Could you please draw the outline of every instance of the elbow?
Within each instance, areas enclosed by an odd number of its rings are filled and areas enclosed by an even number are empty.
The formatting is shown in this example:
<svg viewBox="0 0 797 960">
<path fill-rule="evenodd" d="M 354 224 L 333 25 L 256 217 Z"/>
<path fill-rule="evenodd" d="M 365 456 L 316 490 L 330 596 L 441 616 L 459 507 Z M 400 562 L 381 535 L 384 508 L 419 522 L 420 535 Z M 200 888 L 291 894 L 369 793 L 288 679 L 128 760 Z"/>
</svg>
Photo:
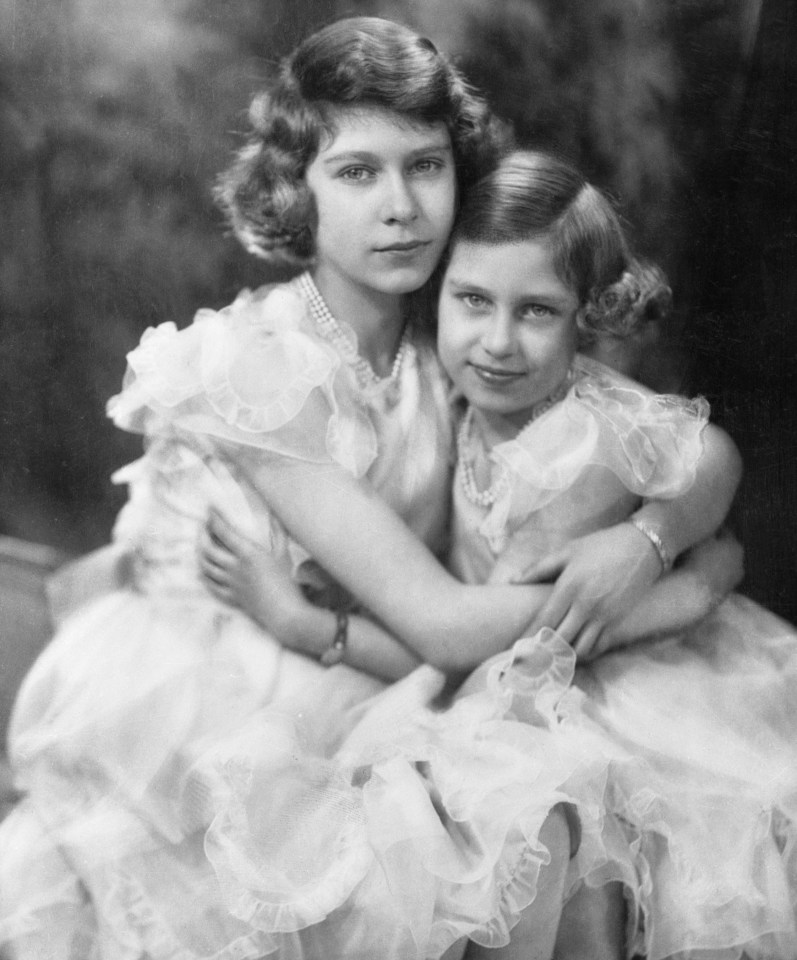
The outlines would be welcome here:
<svg viewBox="0 0 797 960">
<path fill-rule="evenodd" d="M 743 475 L 743 461 L 739 450 L 736 444 L 730 436 L 723 430 L 717 429 L 718 441 L 722 446 L 724 458 L 726 466 L 726 475 L 729 486 L 734 494 L 738 488 Z"/>
<path fill-rule="evenodd" d="M 709 430 L 705 438 L 704 456 L 708 453 L 714 476 L 719 481 L 732 498 L 739 486 L 743 473 L 743 461 L 737 445 L 725 431 L 714 425 L 710 425 Z"/>
</svg>

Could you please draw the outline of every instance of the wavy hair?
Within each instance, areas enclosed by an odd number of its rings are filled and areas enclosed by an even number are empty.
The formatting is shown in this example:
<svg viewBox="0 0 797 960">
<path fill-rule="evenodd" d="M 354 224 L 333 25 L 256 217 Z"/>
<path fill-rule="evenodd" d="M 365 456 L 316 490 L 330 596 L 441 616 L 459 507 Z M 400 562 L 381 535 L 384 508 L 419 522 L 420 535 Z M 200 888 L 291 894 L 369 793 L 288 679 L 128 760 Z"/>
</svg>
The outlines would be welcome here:
<svg viewBox="0 0 797 960">
<path fill-rule="evenodd" d="M 459 240 L 491 244 L 513 243 L 542 238 L 551 241 L 554 268 L 562 281 L 576 293 L 580 306 L 577 319 L 581 341 L 587 342 L 602 334 L 625 338 L 647 321 L 663 318 L 671 306 L 671 292 L 661 269 L 632 256 L 622 225 L 608 198 L 569 164 L 552 155 L 540 151 L 518 150 L 504 157 L 499 164 L 470 190 L 453 229 L 452 244 Z"/>
<path fill-rule="evenodd" d="M 218 179 L 215 194 L 237 237 L 250 252 L 268 259 L 298 266 L 311 262 L 314 253 L 313 230 L 315 207 L 303 175 L 319 150 L 322 137 L 334 134 L 334 108 L 382 107 L 416 123 L 444 122 L 450 134 L 460 191 L 464 190 L 494 164 L 508 142 L 508 130 L 493 117 L 485 102 L 432 42 L 399 23 L 379 18 L 353 17 L 337 21 L 306 38 L 281 64 L 274 85 L 253 100 L 249 114 L 251 132 L 230 168 Z"/>
</svg>

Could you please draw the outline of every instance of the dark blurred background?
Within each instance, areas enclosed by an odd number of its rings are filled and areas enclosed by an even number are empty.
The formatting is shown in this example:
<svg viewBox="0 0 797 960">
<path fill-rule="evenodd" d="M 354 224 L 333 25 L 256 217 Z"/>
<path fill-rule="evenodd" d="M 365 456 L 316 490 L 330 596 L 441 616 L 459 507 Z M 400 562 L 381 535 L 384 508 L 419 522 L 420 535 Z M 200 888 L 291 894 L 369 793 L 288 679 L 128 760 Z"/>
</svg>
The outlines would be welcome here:
<svg viewBox="0 0 797 960">
<path fill-rule="evenodd" d="M 167 320 L 186 325 L 197 308 L 228 303 L 239 288 L 274 278 L 226 235 L 209 190 L 244 127 L 246 106 L 276 60 L 310 29 L 346 13 L 382 14 L 415 25 L 455 57 L 527 143 L 551 147 L 569 156 L 616 199 L 641 253 L 659 261 L 672 279 L 678 310 L 644 357 L 631 357 L 632 371 L 656 388 L 703 393 L 712 403 L 715 419 L 737 439 L 747 472 L 732 521 L 747 550 L 746 592 L 797 623 L 797 424 L 795 308 L 797 304 L 797 6 L 790 0 L 326 0 L 0 0 L 0 532 L 79 553 L 106 542 L 123 494 L 109 483 L 109 473 L 140 453 L 140 439 L 116 432 L 104 418 L 104 402 L 119 389 L 125 357 L 147 326 Z"/>
</svg>

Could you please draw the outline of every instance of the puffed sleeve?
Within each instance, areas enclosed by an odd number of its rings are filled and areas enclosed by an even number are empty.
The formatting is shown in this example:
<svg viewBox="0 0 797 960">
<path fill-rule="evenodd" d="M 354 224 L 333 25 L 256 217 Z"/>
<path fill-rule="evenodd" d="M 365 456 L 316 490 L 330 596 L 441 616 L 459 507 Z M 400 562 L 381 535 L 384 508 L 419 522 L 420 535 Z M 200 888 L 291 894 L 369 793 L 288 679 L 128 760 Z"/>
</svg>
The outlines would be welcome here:
<svg viewBox="0 0 797 960">
<path fill-rule="evenodd" d="M 315 333 L 302 297 L 287 285 L 242 292 L 232 304 L 219 311 L 200 310 L 191 325 L 180 331 L 171 321 L 145 331 L 138 347 L 128 354 L 128 367 L 122 391 L 108 402 L 108 415 L 118 427 L 151 436 L 177 431 L 317 463 L 337 463 L 358 477 L 364 474 L 376 455 L 376 433 L 366 410 L 359 401 L 354 378 L 333 347 Z"/>
<path fill-rule="evenodd" d="M 708 421 L 709 405 L 703 398 L 689 399 L 674 395 L 656 394 L 596 363 L 584 361 L 585 371 L 563 402 L 522 432 L 516 441 L 500 445 L 493 453 L 523 486 L 526 509 L 539 509 L 561 492 L 573 485 L 587 467 L 598 466 L 612 471 L 629 491 L 646 498 L 669 499 L 681 495 L 693 484 L 702 450 L 702 433 Z"/>
</svg>

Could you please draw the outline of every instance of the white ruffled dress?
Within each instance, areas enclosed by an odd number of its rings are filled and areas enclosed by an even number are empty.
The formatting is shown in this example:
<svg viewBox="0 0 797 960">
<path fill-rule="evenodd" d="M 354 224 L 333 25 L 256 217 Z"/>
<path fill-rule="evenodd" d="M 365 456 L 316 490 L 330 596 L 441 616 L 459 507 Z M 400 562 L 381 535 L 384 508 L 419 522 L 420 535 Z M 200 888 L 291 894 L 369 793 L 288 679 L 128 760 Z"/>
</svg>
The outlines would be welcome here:
<svg viewBox="0 0 797 960">
<path fill-rule="evenodd" d="M 795 960 L 797 952 L 797 633 L 792 626 L 740 595 L 730 595 L 709 618 L 685 634 L 632 645 L 577 668 L 575 682 L 583 697 L 572 722 L 585 724 L 607 752 L 619 751 L 610 775 L 610 810 L 624 827 L 629 869 L 624 878 L 633 907 L 629 956 L 693 958 L 697 960 Z M 460 577 L 471 582 L 508 582 L 521 578 L 528 566 L 571 539 L 622 520 L 646 497 L 671 498 L 692 484 L 709 409 L 704 401 L 652 395 L 595 361 L 578 357 L 579 376 L 565 400 L 525 428 L 516 439 L 493 448 L 490 469 L 507 472 L 510 479 L 505 495 L 488 510 L 468 502 L 458 478 L 455 482 L 454 563 Z M 487 668 L 510 667 L 512 654 L 498 656 Z"/>
<path fill-rule="evenodd" d="M 572 867 L 574 880 L 607 859 L 601 811 L 607 764 L 577 736 L 556 731 L 569 697 L 573 657 L 555 637 L 535 643 L 519 693 L 492 672 L 484 688 L 445 713 L 430 707 L 445 678 L 426 666 L 391 688 L 342 664 L 329 668 L 286 650 L 242 614 L 215 601 L 197 576 L 196 539 L 212 503 L 293 560 L 296 576 L 322 594 L 335 586 L 272 516 L 259 492 L 258 464 L 271 455 L 337 465 L 370 483 L 432 549 L 440 548 L 447 519 L 452 459 L 447 391 L 431 345 L 416 336 L 406 353 L 398 381 L 363 389 L 335 343 L 321 336 L 296 283 L 244 294 L 222 312 L 202 311 L 184 331 L 168 323 L 148 331 L 131 355 L 124 389 L 108 406 L 116 425 L 146 435 L 146 454 L 118 475 L 131 489 L 114 534 L 133 554 L 133 583 L 94 599 L 71 614 L 25 679 L 12 719 L 8 750 L 23 800 L 0 826 L 0 945 L 24 960 L 235 960 L 264 957 L 408 960 L 439 956 L 460 937 L 498 945 L 535 894 L 539 869 L 550 857 L 538 834 L 551 808 L 562 802 L 578 807 L 584 839 Z M 523 704 L 528 723 L 512 719 Z"/>
</svg>

